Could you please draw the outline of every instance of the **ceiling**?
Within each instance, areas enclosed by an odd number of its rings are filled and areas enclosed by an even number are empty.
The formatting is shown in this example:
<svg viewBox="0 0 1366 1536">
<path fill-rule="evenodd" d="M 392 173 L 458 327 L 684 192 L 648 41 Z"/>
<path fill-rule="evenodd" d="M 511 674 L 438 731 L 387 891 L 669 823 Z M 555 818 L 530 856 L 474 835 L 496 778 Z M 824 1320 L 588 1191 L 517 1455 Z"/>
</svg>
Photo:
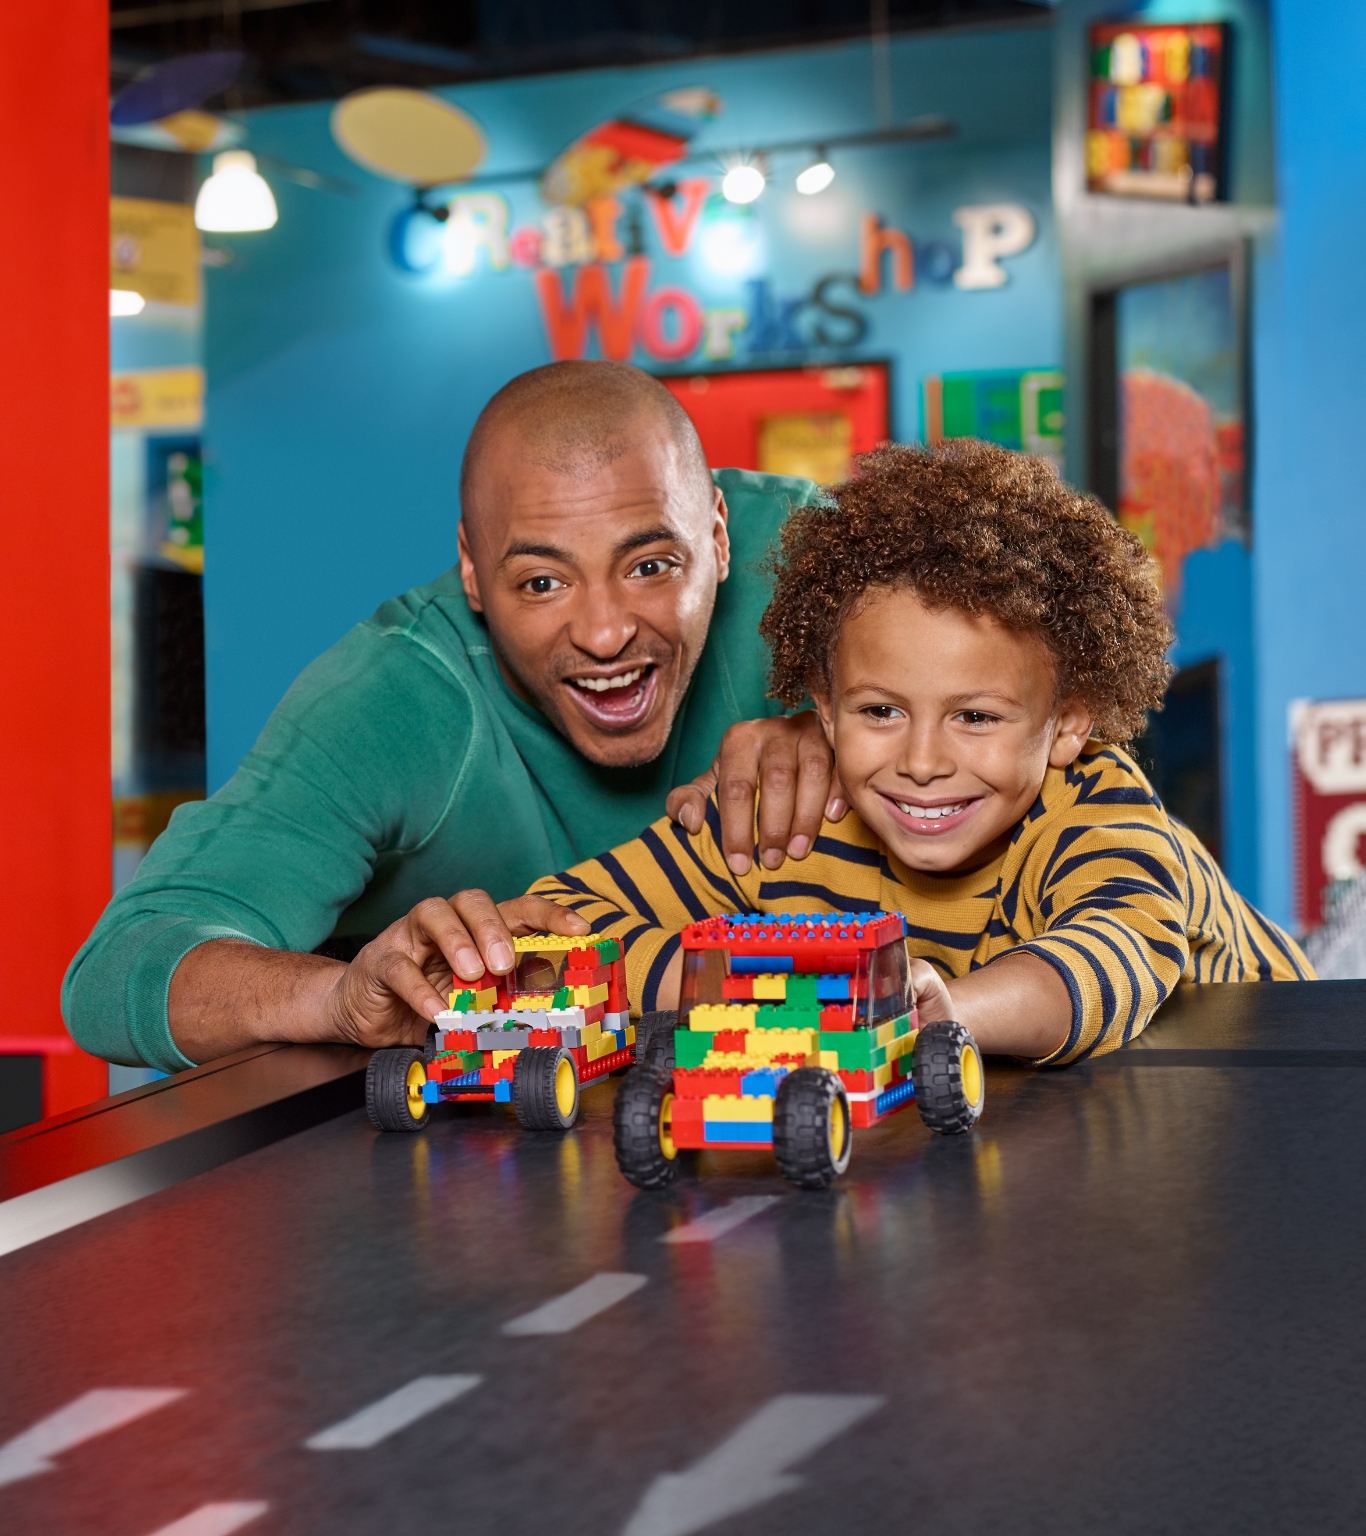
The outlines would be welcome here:
<svg viewBox="0 0 1366 1536">
<path fill-rule="evenodd" d="M 426 87 L 468 80 L 811 43 L 870 33 L 1043 18 L 1048 0 L 847 0 L 584 0 L 239 0 L 115 0 L 111 14 L 111 87 L 116 91 L 148 66 L 170 57 L 221 47 L 245 48 L 249 63 L 229 93 L 203 105 L 231 110 L 275 103 L 330 99 L 367 85 L 390 84 Z"/>
</svg>

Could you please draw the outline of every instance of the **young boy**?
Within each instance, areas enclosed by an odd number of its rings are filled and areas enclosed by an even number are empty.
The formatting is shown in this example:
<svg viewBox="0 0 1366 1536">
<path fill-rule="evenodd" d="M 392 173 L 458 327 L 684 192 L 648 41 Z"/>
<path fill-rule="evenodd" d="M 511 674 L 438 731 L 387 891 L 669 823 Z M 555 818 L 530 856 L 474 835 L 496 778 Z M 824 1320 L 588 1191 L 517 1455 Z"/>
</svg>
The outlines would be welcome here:
<svg viewBox="0 0 1366 1536">
<path fill-rule="evenodd" d="M 1123 747 L 1163 698 L 1171 633 L 1146 553 L 1096 502 L 1067 488 L 1043 461 L 965 439 L 931 451 L 888 446 L 867 457 L 828 503 L 793 510 L 785 529 L 763 633 L 773 649 L 772 691 L 788 705 L 814 698 L 852 811 L 839 825 L 827 822 L 807 859 L 735 875 L 722 857 L 717 807 L 694 838 L 663 818 L 633 842 L 532 887 L 627 943 L 631 993 L 645 1010 L 676 1007 L 681 967 L 677 930 L 708 913 L 891 910 L 905 914 L 921 1021 L 954 1018 L 972 1030 L 981 1048 L 1057 1065 L 1115 1048 L 1141 1031 L 1176 982 L 1311 979 L 1313 974 L 1297 945 L 1235 893 L 1196 836 L 1166 812 Z"/>
</svg>

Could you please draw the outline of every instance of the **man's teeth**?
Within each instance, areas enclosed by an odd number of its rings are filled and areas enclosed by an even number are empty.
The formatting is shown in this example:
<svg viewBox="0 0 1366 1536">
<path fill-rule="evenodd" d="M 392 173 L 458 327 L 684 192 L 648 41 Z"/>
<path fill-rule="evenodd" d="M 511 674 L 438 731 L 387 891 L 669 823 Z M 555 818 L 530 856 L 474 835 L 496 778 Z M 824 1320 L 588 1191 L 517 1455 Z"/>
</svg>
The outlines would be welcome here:
<svg viewBox="0 0 1366 1536">
<path fill-rule="evenodd" d="M 961 812 L 969 802 L 962 802 L 954 805 L 935 807 L 924 807 L 904 802 L 895 802 L 902 812 L 913 817 L 929 820 L 946 818 Z"/>
<path fill-rule="evenodd" d="M 621 675 L 609 678 L 584 677 L 571 679 L 575 686 L 591 691 L 599 692 L 627 687 L 635 683 L 643 676 L 645 668 L 638 668 Z"/>
</svg>

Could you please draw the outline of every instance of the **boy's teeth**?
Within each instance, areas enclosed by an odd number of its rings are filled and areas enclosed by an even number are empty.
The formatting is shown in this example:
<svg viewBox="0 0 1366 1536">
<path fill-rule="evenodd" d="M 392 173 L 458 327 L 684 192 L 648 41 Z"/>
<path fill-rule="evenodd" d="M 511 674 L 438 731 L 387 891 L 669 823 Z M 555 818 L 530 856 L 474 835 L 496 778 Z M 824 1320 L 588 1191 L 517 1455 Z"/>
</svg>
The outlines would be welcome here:
<svg viewBox="0 0 1366 1536">
<path fill-rule="evenodd" d="M 576 686 L 592 691 L 602 691 L 627 687 L 640 679 L 645 669 L 638 668 L 616 677 L 608 678 L 578 678 L 572 679 Z"/>
<path fill-rule="evenodd" d="M 963 802 L 955 805 L 936 807 L 922 807 L 903 802 L 896 802 L 898 806 L 905 814 L 924 819 L 939 819 L 951 816 L 963 810 L 968 802 Z"/>
</svg>

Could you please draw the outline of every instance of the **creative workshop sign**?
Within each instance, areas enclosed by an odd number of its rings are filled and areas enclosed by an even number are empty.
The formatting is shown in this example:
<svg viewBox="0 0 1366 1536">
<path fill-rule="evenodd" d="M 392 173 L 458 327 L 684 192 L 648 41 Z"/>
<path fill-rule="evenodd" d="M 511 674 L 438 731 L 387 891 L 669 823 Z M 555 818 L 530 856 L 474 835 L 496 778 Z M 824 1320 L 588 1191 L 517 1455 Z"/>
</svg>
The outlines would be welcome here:
<svg viewBox="0 0 1366 1536">
<path fill-rule="evenodd" d="M 784 241 L 788 267 L 794 254 L 790 230 L 776 228 L 762 198 L 739 204 L 721 194 L 721 172 L 692 173 L 691 139 L 722 107 L 714 92 L 699 87 L 664 93 L 582 134 L 538 176 L 534 201 L 511 184 L 468 186 L 483 157 L 483 133 L 461 109 L 418 92 L 361 92 L 337 105 L 332 131 L 353 159 L 415 187 L 414 202 L 395 216 L 388 231 L 388 252 L 395 266 L 415 279 L 458 286 L 474 278 L 523 283 L 538 310 L 550 357 L 565 360 L 594 355 L 625 361 L 637 355 L 662 364 L 793 357 L 858 347 L 871 339 L 881 298 L 926 286 L 988 292 L 1010 281 L 1005 260 L 1028 249 L 1036 238 L 1035 218 L 1024 205 L 1007 201 L 962 205 L 952 213 L 953 233 L 929 238 L 886 221 L 875 207 L 862 208 L 839 229 L 839 261 L 797 286 L 773 276 L 775 248 Z M 384 110 L 408 111 L 401 97 L 420 98 L 423 170 L 407 170 Z M 432 148 L 434 129 L 449 137 L 447 178 L 467 185 L 434 185 L 442 161 Z"/>
<path fill-rule="evenodd" d="M 1329 914 L 1326 908 L 1334 894 L 1366 872 L 1366 699 L 1328 702 L 1298 702 L 1291 708 L 1297 877 L 1297 915 L 1304 928 L 1317 927 Z"/>
</svg>

